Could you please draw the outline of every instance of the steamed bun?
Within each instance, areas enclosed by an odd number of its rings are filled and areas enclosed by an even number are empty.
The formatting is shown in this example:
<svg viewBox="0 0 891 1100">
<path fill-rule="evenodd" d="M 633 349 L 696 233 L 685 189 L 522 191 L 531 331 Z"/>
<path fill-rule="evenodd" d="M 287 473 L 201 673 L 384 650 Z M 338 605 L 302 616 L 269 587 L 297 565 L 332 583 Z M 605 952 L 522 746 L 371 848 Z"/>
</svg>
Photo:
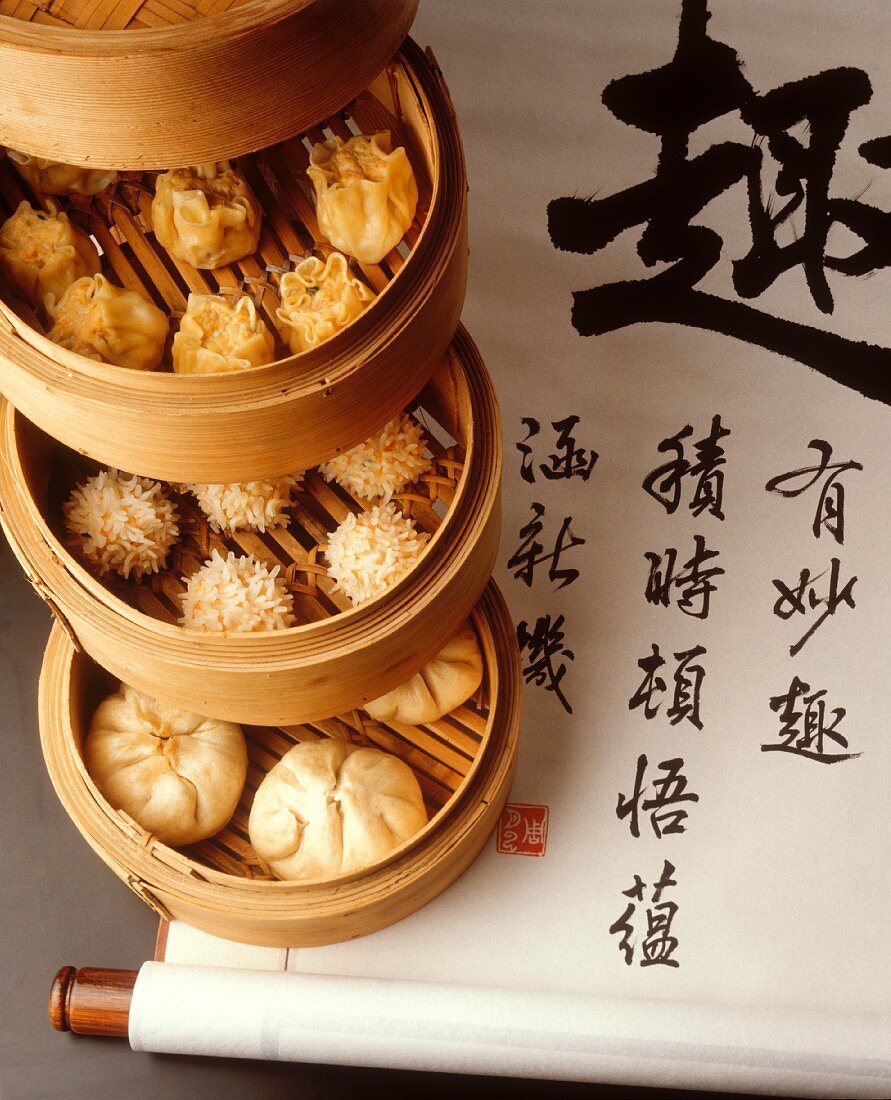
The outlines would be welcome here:
<svg viewBox="0 0 891 1100">
<path fill-rule="evenodd" d="M 384 722 L 394 721 L 409 725 L 422 725 L 436 721 L 462 704 L 476 692 L 482 680 L 483 661 L 476 635 L 467 623 L 416 675 L 384 695 L 366 704 L 364 709 L 373 720 Z"/>
<path fill-rule="evenodd" d="M 122 810 L 164 843 L 173 846 L 188 845 L 214 835 L 227 824 L 237 806 L 245 782 L 247 767 L 247 747 L 239 725 L 206 718 L 164 703 L 122 683 L 119 691 L 103 700 L 94 714 L 84 748 L 85 767 L 99 790 L 113 808 Z"/>
<path fill-rule="evenodd" d="M 427 816 L 418 782 L 410 768 L 398 758 L 374 748 L 358 747 L 336 738 L 294 745 L 263 780 L 256 793 L 248 822 L 252 847 L 279 878 L 301 880 L 333 877 L 369 866 L 409 839 L 426 824 Z"/>
</svg>

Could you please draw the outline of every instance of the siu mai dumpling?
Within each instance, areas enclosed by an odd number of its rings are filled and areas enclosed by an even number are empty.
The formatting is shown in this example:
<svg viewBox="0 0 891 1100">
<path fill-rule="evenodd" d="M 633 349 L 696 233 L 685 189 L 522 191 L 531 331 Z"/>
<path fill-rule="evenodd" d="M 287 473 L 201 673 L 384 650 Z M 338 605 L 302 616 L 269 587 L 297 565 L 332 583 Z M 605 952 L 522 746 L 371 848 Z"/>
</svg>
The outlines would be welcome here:
<svg viewBox="0 0 891 1100">
<path fill-rule="evenodd" d="M 218 295 L 190 294 L 186 311 L 173 341 L 172 354 L 174 371 L 183 374 L 204 374 L 236 372 L 271 363 L 275 357 L 274 339 L 268 328 L 258 316 L 254 303 L 247 295 L 233 303 Z"/>
<path fill-rule="evenodd" d="M 278 878 L 288 880 L 324 879 L 360 870 L 382 859 L 421 830 L 428 820 L 419 784 L 410 767 L 399 758 L 375 748 L 361 747 L 334 738 L 298 743 L 268 773 L 256 791 L 247 827 L 253 848 Z"/>
<path fill-rule="evenodd" d="M 315 257 L 310 257 L 300 262 L 294 270 L 283 275 L 280 286 L 281 306 L 275 313 L 283 336 L 293 353 L 298 354 L 315 347 L 330 338 L 358 317 L 375 295 L 364 283 L 351 274 L 346 257 L 334 251 L 325 262 Z"/>
<path fill-rule="evenodd" d="M 123 810 L 142 827 L 170 846 L 189 845 L 214 835 L 227 824 L 236 808 L 246 780 L 248 759 L 244 734 L 238 725 L 201 716 L 157 700 L 123 683 L 118 692 L 104 699 L 94 713 L 84 747 L 85 766 L 99 791 L 115 809 Z"/>
<path fill-rule="evenodd" d="M 364 709 L 373 720 L 383 722 L 393 721 L 409 725 L 422 725 L 437 721 L 465 702 L 477 691 L 482 679 L 483 666 L 482 657 L 476 636 L 468 623 L 416 675 L 386 694 L 366 704 Z"/>
<path fill-rule="evenodd" d="M 48 195 L 65 195 L 76 194 L 90 196 L 97 194 L 116 182 L 119 177 L 118 172 L 114 170 L 78 167 L 8 149 L 6 154 L 18 172 L 35 191 Z"/>
<path fill-rule="evenodd" d="M 243 176 L 227 161 L 171 170 L 158 175 L 151 210 L 152 223 L 157 240 L 172 256 L 198 269 L 215 269 L 243 258 L 256 251 L 259 241 L 262 213 L 260 205 Z"/>
<path fill-rule="evenodd" d="M 316 144 L 311 152 L 308 173 L 315 188 L 317 217 L 320 230 L 335 247 L 364 263 L 377 263 L 400 242 L 415 216 L 419 191 L 404 147 L 393 148 L 389 131 L 371 135 L 358 135 L 345 142 L 338 137 Z"/>
<path fill-rule="evenodd" d="M 51 294 L 46 297 L 46 309 L 53 323 L 47 337 L 62 347 L 92 359 L 131 369 L 152 370 L 160 366 L 169 330 L 168 317 L 139 293 L 117 287 L 100 274 L 76 280 L 57 302 Z"/>
<path fill-rule="evenodd" d="M 71 284 L 79 278 L 99 273 L 101 266 L 98 250 L 89 236 L 71 223 L 66 214 L 53 207 L 50 212 L 33 209 L 27 201 L 22 201 L 12 216 L 0 226 L 0 266 L 12 287 L 34 306 L 41 307 L 47 293 L 59 299 Z"/>
</svg>

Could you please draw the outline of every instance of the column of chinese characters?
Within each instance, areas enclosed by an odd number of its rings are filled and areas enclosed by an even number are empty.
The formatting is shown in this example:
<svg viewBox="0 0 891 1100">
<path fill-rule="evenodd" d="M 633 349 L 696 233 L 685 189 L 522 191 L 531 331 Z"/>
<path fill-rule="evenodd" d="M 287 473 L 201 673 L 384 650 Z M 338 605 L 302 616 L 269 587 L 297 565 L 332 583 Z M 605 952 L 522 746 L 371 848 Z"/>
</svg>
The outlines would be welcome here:
<svg viewBox="0 0 891 1100">
<path fill-rule="evenodd" d="M 780 751 L 829 764 L 858 757 L 859 753 L 846 752 L 850 744 L 840 728 L 847 711 L 841 707 L 833 708 L 827 718 L 826 690 L 812 690 L 811 685 L 794 675 L 787 691 L 770 698 L 770 707 L 781 721 L 777 741 L 760 745 L 763 752 Z M 854 460 L 832 462 L 833 447 L 825 440 L 812 438 L 808 448 L 817 454 L 815 463 L 776 476 L 766 483 L 765 490 L 789 499 L 807 495 L 817 499 L 810 530 L 818 541 L 826 534 L 837 546 L 844 546 L 845 528 L 845 476 L 864 467 Z M 856 609 L 855 588 L 859 577 L 843 573 L 841 559 L 832 555 L 828 565 L 816 572 L 809 567 L 801 569 L 797 578 L 790 581 L 775 577 L 772 582 L 778 594 L 773 605 L 773 614 L 785 621 L 800 615 L 813 617 L 807 629 L 789 648 L 790 656 L 795 657 L 827 619 L 843 608 Z"/>
<path fill-rule="evenodd" d="M 717 522 L 724 521 L 725 455 L 723 443 L 731 434 L 718 413 L 700 439 L 690 423 L 660 442 L 656 450 L 667 458 L 643 479 L 642 488 L 671 516 L 685 506 L 697 520 L 708 517 Z M 682 647 L 651 642 L 650 651 L 636 661 L 642 677 L 627 703 L 630 711 L 638 710 L 647 722 L 662 713 L 672 727 L 685 723 L 702 732 L 701 694 L 706 674 L 706 647 L 700 644 Z M 632 793 L 619 792 L 615 813 L 619 821 L 627 821 L 632 837 L 641 837 L 641 822 L 647 820 L 657 839 L 686 832 L 689 807 L 699 801 L 699 795 L 689 788 L 683 757 L 675 756 L 652 765 L 646 753 L 638 754 Z M 643 597 L 648 603 L 669 608 L 673 601 L 682 613 L 697 620 L 708 619 L 711 598 L 724 571 L 717 563 L 719 552 L 708 547 L 705 535 L 695 534 L 692 555 L 678 567 L 678 548 L 667 548 L 663 554 L 648 551 L 644 556 L 649 568 Z M 675 967 L 680 963 L 673 957 L 679 941 L 670 933 L 677 906 L 672 902 L 660 902 L 663 890 L 676 884 L 671 877 L 675 869 L 666 859 L 662 875 L 653 888 L 652 905 L 646 909 L 645 934 L 640 944 L 640 966 L 660 964 Z M 643 904 L 645 884 L 637 874 L 632 887 L 622 893 L 632 899 L 623 915 L 610 927 L 610 934 L 621 934 L 619 948 L 627 965 L 633 965 L 635 901 Z"/>
<path fill-rule="evenodd" d="M 694 516 L 710 515 L 723 522 L 724 477 L 725 453 L 721 441 L 731 434 L 715 414 L 707 435 L 692 444 L 694 455 L 688 458 L 686 443 L 694 434 L 693 426 L 687 425 L 658 444 L 658 452 L 672 456 L 648 474 L 643 481 L 643 490 L 661 505 L 669 516 L 676 513 L 684 502 L 684 487 L 690 486 L 687 505 Z M 708 618 L 711 596 L 717 589 L 716 581 L 725 571 L 715 563 L 719 552 L 707 547 L 705 536 L 695 535 L 693 554 L 678 567 L 678 550 L 670 546 L 662 555 L 651 551 L 644 554 L 649 566 L 644 598 L 653 605 L 669 607 L 674 594 L 677 607 L 691 618 Z M 636 662 L 645 675 L 628 704 L 631 711 L 640 707 L 647 720 L 655 718 L 667 692 L 671 702 L 664 712 L 672 726 L 686 720 L 700 731 L 703 727 L 700 712 L 700 693 L 705 674 L 704 666 L 697 660 L 707 652 L 701 645 L 673 652 L 672 686 L 659 672 L 667 663 L 657 643 L 651 643 L 651 653 Z"/>
<path fill-rule="evenodd" d="M 545 574 L 556 592 L 571 586 L 579 577 L 579 570 L 571 565 L 572 552 L 587 541 L 573 533 L 571 515 L 552 521 L 543 502 L 533 501 L 530 508 L 530 517 L 519 533 L 520 544 L 506 564 L 516 580 L 531 588 L 540 574 Z M 518 624 L 517 635 L 523 659 L 524 680 L 553 693 L 568 713 L 573 712 L 563 682 L 569 665 L 575 658 L 573 651 L 566 646 L 565 617 L 562 613 L 554 615 L 548 613 L 537 618 L 533 625 L 525 619 Z M 541 432 L 541 422 L 528 416 L 521 419 L 526 435 L 515 445 L 521 457 L 520 476 L 527 484 L 546 486 L 547 482 L 577 478 L 587 483 L 599 456 L 595 450 L 577 445 L 574 433 L 580 417 L 572 415 L 550 424 L 555 436 L 554 449 L 543 462 L 535 462 L 533 441 Z"/>
</svg>

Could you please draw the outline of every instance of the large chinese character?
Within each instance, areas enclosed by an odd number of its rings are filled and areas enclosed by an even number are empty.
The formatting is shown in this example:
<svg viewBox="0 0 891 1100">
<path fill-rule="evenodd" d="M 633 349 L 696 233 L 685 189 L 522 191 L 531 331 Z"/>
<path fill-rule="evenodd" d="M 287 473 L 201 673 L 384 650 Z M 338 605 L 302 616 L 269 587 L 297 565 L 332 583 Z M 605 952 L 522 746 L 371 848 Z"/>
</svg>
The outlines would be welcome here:
<svg viewBox="0 0 891 1100">
<path fill-rule="evenodd" d="M 666 681 L 656 674 L 660 668 L 665 665 L 665 659 L 661 656 L 658 645 L 654 643 L 651 648 L 651 654 L 637 661 L 638 665 L 644 673 L 644 678 L 628 703 L 629 711 L 643 705 L 645 718 L 649 720 L 655 717 L 662 702 L 654 702 L 654 697 L 662 695 L 666 689 Z"/>
<path fill-rule="evenodd" d="M 810 686 L 795 675 L 787 692 L 770 700 L 771 709 L 778 714 L 782 724 L 779 734 L 780 741 L 761 745 L 763 752 L 780 751 L 830 764 L 858 757 L 861 753 L 837 752 L 836 747 L 847 749 L 849 745 L 847 738 L 840 732 L 839 727 L 846 714 L 845 708 L 833 708 L 831 720 L 827 721 L 826 690 L 811 692 Z"/>
<path fill-rule="evenodd" d="M 688 477 L 697 482 L 689 506 L 695 516 L 699 516 L 706 510 L 720 520 L 725 518 L 722 510 L 723 498 L 724 472 L 721 468 L 726 462 L 720 440 L 730 435 L 730 431 L 722 426 L 719 414 L 713 418 L 710 434 L 694 444 L 697 459 L 692 463 L 686 458 L 684 440 L 693 434 L 693 426 L 687 425 L 676 434 L 662 441 L 657 448 L 662 453 L 675 452 L 674 457 L 651 472 L 645 479 L 642 487 L 671 514 L 676 511 L 681 501 L 683 478 Z"/>
<path fill-rule="evenodd" d="M 529 444 L 529 440 L 536 436 L 540 431 L 540 423 L 533 418 L 523 417 L 520 422 L 527 427 L 527 433 L 524 439 L 516 443 L 516 447 L 521 455 L 520 477 L 530 484 L 535 484 L 535 476 L 533 466 L 533 449 Z"/>
<path fill-rule="evenodd" d="M 765 486 L 766 490 L 790 498 L 799 496 L 823 479 L 812 526 L 814 537 L 819 538 L 823 529 L 827 530 L 839 545 L 844 543 L 844 509 L 845 495 L 841 475 L 850 470 L 863 471 L 863 466 L 854 460 L 829 464 L 832 453 L 832 446 L 822 439 L 812 439 L 808 447 L 817 451 L 820 457 L 818 465 L 794 470 L 770 479 Z"/>
<path fill-rule="evenodd" d="M 677 967 L 679 962 L 671 957 L 678 946 L 678 941 L 671 933 L 671 927 L 678 908 L 674 902 L 664 902 L 647 910 L 647 934 L 641 946 L 643 957 L 640 965 L 644 967 L 654 965 L 666 965 L 670 967 Z"/>
<path fill-rule="evenodd" d="M 646 755 L 641 754 L 638 759 L 634 790 L 629 798 L 620 792 L 615 815 L 621 820 L 628 817 L 631 834 L 635 837 L 640 837 L 640 814 L 649 812 L 651 825 L 657 837 L 687 831 L 684 822 L 688 816 L 686 810 L 676 808 L 680 803 L 699 802 L 699 796 L 687 790 L 687 779 L 681 772 L 685 762 L 680 757 L 664 761 L 656 767 L 665 774 L 655 776 L 651 782 L 652 795 L 648 798 L 643 796 L 649 788 L 644 786 L 644 778 L 648 762 Z"/>
<path fill-rule="evenodd" d="M 565 662 L 574 660 L 574 653 L 564 648 L 564 616 L 560 615 L 553 622 L 548 614 L 538 618 L 534 627 L 530 632 L 527 621 L 520 622 L 517 629 L 518 644 L 522 653 L 528 650 L 528 658 L 523 670 L 525 682 L 542 686 L 555 694 L 566 711 L 571 714 L 572 708 L 560 686 L 568 666 Z M 562 658 L 559 664 L 555 664 L 557 657 Z"/>
<path fill-rule="evenodd" d="M 835 613 L 843 604 L 855 609 L 853 589 L 858 579 L 855 575 L 840 588 L 840 560 L 833 557 L 829 568 L 813 577 L 809 569 L 802 569 L 798 581 L 790 585 L 779 579 L 772 582 L 780 594 L 775 602 L 773 610 L 777 617 L 787 620 L 796 614 L 804 615 L 821 606 L 826 608 L 801 638 L 790 647 L 790 655 L 795 656 L 827 618 Z M 823 580 L 828 572 L 829 577 L 825 596 L 817 596 L 817 583 Z"/>
<path fill-rule="evenodd" d="M 661 68 L 613 80 L 603 92 L 602 102 L 622 122 L 656 136 L 661 144 L 654 176 L 617 194 L 594 198 L 562 197 L 548 204 L 549 232 L 555 248 L 588 255 L 598 252 L 629 228 L 643 226 L 636 251 L 646 268 L 670 265 L 650 278 L 617 282 L 574 293 L 572 324 L 582 336 L 604 333 L 642 322 L 670 322 L 720 332 L 798 360 L 838 382 L 884 402 L 891 403 L 891 349 L 847 339 L 835 333 L 770 315 L 744 302 L 697 290 L 697 285 L 719 262 L 724 243 L 719 234 L 700 222 L 703 209 L 734 184 L 742 184 L 752 243 L 747 254 L 733 263 L 733 288 L 742 299 L 759 295 L 787 270 L 800 267 L 816 307 L 826 314 L 834 309 L 825 269 L 853 276 L 891 265 L 891 214 L 855 198 L 830 197 L 834 164 L 853 112 L 870 101 L 872 92 L 867 74 L 855 68 L 834 68 L 757 95 L 744 75 L 742 64 L 734 49 L 708 36 L 708 0 L 683 0 L 675 58 Z M 751 131 L 747 140 L 717 142 L 697 155 L 690 155 L 691 138 L 705 123 L 737 113 Z M 863 247 L 845 258 L 827 254 L 827 236 L 835 223 L 845 226 L 863 241 Z M 796 213 L 803 214 L 803 228 L 788 245 L 778 244 L 779 231 Z M 778 167 L 771 189 L 780 199 L 764 201 L 765 148 Z M 870 163 L 884 165 L 882 150 L 867 142 L 859 150 Z"/>
<path fill-rule="evenodd" d="M 528 587 L 532 586 L 536 567 L 549 562 L 548 574 L 550 581 L 559 581 L 558 589 L 571 584 L 579 575 L 578 569 L 560 568 L 560 559 L 563 554 L 574 547 L 584 544 L 586 540 L 573 535 L 569 526 L 573 521 L 571 516 L 565 517 L 553 549 L 547 554 L 538 539 L 542 534 L 544 527 L 542 520 L 545 515 L 544 505 L 534 501 L 532 506 L 533 517 L 520 531 L 521 543 L 519 547 L 507 562 L 507 567 L 514 570 L 514 577 L 524 582 Z"/>
</svg>

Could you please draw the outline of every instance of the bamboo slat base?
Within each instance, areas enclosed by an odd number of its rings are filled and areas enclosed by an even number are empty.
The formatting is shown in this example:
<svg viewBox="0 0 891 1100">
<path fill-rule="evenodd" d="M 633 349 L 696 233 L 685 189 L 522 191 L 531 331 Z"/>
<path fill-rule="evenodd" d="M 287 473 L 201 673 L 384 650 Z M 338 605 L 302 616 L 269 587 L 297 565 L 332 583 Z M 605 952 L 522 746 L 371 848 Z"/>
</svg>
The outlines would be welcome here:
<svg viewBox="0 0 891 1100">
<path fill-rule="evenodd" d="M 93 709 L 117 682 L 76 649 L 62 628 L 55 625 L 47 648 L 40 688 L 40 719 L 42 744 L 51 779 L 66 810 L 87 841 L 115 873 L 162 916 L 181 919 L 205 931 L 242 942 L 273 946 L 302 946 L 334 942 L 373 932 L 413 912 L 449 885 L 477 855 L 491 833 L 505 801 L 513 773 L 521 694 L 519 661 L 512 625 L 500 594 L 491 584 L 472 617 L 484 656 L 484 681 L 477 695 L 444 719 L 425 727 L 375 723 L 356 710 L 327 720 L 284 727 L 246 726 L 250 760 L 247 787 L 232 822 L 216 838 L 177 852 L 160 843 L 125 815 L 112 809 L 94 787 L 82 763 L 81 748 Z M 275 881 L 250 846 L 246 824 L 254 791 L 265 773 L 294 743 L 331 736 L 380 747 L 405 759 L 418 777 L 431 818 L 424 831 L 369 870 L 324 881 L 293 883 Z"/>
<path fill-rule="evenodd" d="M 105 464 L 170 481 L 205 483 L 243 481 L 271 477 L 312 466 L 368 437 L 414 397 L 429 378 L 457 328 L 466 282 L 466 182 L 460 140 L 447 92 L 434 65 L 409 41 L 397 59 L 353 103 L 302 135 L 238 161 L 265 212 L 258 251 L 237 264 L 204 272 L 171 258 L 153 237 L 150 213 L 155 173 L 126 173 L 110 191 L 90 198 L 55 199 L 96 241 L 103 253 L 103 272 L 114 283 L 143 294 L 171 317 L 171 340 L 190 293 L 251 294 L 261 317 L 274 333 L 280 275 L 309 253 L 325 258 L 331 251 L 316 222 L 312 185 L 305 172 L 313 142 L 388 129 L 408 151 L 420 189 L 417 214 L 403 241 L 378 264 L 353 265 L 354 271 L 378 295 L 356 321 L 321 346 L 294 357 L 279 339 L 277 363 L 232 374 L 189 376 L 172 374 L 168 347 L 165 369 L 154 372 L 131 370 L 87 359 L 46 340 L 47 319 L 7 292 L 0 300 L 0 389 L 18 409 L 55 438 Z M 8 217 L 23 199 L 46 207 L 47 197 L 32 192 L 6 159 L 0 162 L 0 218 Z"/>
</svg>

